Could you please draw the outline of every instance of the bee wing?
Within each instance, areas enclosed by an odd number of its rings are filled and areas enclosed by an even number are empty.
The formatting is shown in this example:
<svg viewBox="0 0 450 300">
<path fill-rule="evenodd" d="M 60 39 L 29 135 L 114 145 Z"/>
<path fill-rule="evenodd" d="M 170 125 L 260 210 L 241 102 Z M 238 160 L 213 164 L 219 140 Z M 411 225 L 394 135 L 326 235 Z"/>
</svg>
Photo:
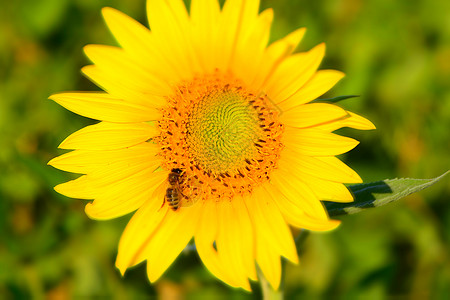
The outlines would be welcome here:
<svg viewBox="0 0 450 300">
<path fill-rule="evenodd" d="M 194 191 L 190 191 L 186 194 L 187 193 L 183 193 L 183 196 L 180 202 L 179 206 L 184 207 L 189 207 L 196 203 L 199 199 L 200 196 L 199 195 L 198 190 L 192 190 Z"/>
<path fill-rule="evenodd" d="M 179 206 L 182 207 L 189 207 L 193 205 L 197 202 L 199 198 L 197 197 L 192 198 L 188 197 L 183 197 L 180 201 Z"/>
</svg>

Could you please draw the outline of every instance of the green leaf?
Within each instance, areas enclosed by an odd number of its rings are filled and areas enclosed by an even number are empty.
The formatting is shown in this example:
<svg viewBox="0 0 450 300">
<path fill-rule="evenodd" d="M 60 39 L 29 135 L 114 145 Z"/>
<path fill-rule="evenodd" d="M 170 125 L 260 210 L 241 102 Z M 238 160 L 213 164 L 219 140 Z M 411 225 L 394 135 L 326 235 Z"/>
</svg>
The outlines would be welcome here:
<svg viewBox="0 0 450 300">
<path fill-rule="evenodd" d="M 317 99 L 311 102 L 312 103 L 324 103 L 322 102 L 329 103 L 337 103 L 337 102 L 351 98 L 359 97 L 359 95 L 342 95 L 344 96 L 339 96 L 331 98 L 321 99 Z"/>
<path fill-rule="evenodd" d="M 365 209 L 384 205 L 405 197 L 411 194 L 422 190 L 434 184 L 447 175 L 450 171 L 450 170 L 440 176 L 432 179 L 410 179 L 406 178 L 400 179 L 392 179 L 363 184 L 354 185 L 348 187 L 354 195 L 355 201 L 350 203 L 346 203 L 324 202 L 326 208 L 330 216 L 334 216 L 357 213 Z"/>
</svg>

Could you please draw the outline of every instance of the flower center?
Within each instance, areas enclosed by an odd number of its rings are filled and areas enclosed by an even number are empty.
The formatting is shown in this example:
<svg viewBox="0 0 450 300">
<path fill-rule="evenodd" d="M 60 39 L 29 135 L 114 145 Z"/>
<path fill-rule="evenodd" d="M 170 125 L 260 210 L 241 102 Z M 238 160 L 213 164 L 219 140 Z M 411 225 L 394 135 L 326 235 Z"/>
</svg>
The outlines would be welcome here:
<svg viewBox="0 0 450 300">
<path fill-rule="evenodd" d="M 206 95 L 194 106 L 188 119 L 186 141 L 196 161 L 205 169 L 217 174 L 235 171 L 245 163 L 245 159 L 253 157 L 256 150 L 254 145 L 258 140 L 262 133 L 259 123 L 257 112 L 246 98 L 230 90 L 225 89 L 220 91 L 215 91 L 208 95 Z"/>
<path fill-rule="evenodd" d="M 257 94 L 246 89 L 242 83 L 231 75 L 216 71 L 216 73 L 192 79 L 177 86 L 174 94 L 167 98 L 167 106 L 162 109 L 162 117 L 157 123 L 161 134 L 153 139 L 161 148 L 159 155 L 163 158 L 162 167 L 167 170 L 178 169 L 182 171 L 180 178 L 180 188 L 183 196 L 201 199 L 232 199 L 237 194 L 250 194 L 254 187 L 270 179 L 270 172 L 276 168 L 279 154 L 283 147 L 280 140 L 284 127 L 278 120 L 278 111 L 265 94 Z"/>
</svg>

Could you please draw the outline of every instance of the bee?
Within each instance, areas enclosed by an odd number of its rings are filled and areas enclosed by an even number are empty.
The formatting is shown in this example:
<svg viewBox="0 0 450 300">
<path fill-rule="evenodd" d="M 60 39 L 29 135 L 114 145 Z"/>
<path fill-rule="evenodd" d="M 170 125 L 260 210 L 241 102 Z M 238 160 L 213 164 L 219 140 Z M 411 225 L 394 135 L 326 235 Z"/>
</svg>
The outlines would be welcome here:
<svg viewBox="0 0 450 300">
<path fill-rule="evenodd" d="M 181 191 L 180 186 L 181 178 L 180 178 L 183 172 L 182 170 L 178 169 L 172 169 L 168 176 L 168 186 L 165 193 L 164 200 L 162 206 L 167 202 L 169 206 L 172 210 L 177 211 L 180 206 L 180 201 L 182 197 L 184 197 L 183 193 Z"/>
<path fill-rule="evenodd" d="M 185 191 L 183 184 L 186 179 L 185 171 L 177 168 L 173 168 L 170 172 L 167 178 L 160 186 L 156 188 L 151 197 L 159 197 L 163 194 L 164 195 L 163 202 L 160 208 L 161 210 L 166 203 L 174 211 L 178 211 L 180 207 L 189 207 L 196 203 L 199 198 L 192 192 L 192 188 L 187 188 Z"/>
</svg>

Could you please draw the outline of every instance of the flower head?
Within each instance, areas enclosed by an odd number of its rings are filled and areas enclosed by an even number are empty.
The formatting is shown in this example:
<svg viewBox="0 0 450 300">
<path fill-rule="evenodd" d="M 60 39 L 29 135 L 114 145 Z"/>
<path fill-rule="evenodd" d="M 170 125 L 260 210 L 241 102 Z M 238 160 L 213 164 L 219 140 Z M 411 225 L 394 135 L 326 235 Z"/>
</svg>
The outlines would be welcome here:
<svg viewBox="0 0 450 300">
<path fill-rule="evenodd" d="M 54 188 L 60 193 L 69 197 L 94 200 L 86 206 L 86 213 L 93 219 L 108 219 L 121 216 L 137 210 L 122 235 L 116 265 L 123 274 L 127 268 L 146 260 L 149 281 L 157 280 L 193 237 L 201 260 L 215 276 L 232 286 L 250 289 L 249 279 L 256 280 L 255 261 L 274 288 L 278 287 L 281 273 L 280 256 L 296 263 L 298 258 L 289 226 L 320 231 L 330 230 L 339 225 L 338 221 L 330 220 L 320 200 L 349 202 L 354 199 L 343 183 L 361 182 L 358 175 L 335 157 L 354 148 L 359 142 L 331 133 L 338 128 L 374 129 L 370 121 L 331 104 L 310 102 L 326 92 L 344 76 L 340 71 L 317 69 L 324 55 L 325 45 L 321 44 L 307 52 L 293 54 L 305 31 L 300 29 L 268 46 L 269 34 L 273 13 L 270 8 L 258 14 L 259 0 L 228 0 L 221 9 L 217 0 L 191 0 L 190 15 L 181 0 L 148 0 L 147 9 L 151 31 L 127 16 L 111 8 L 103 8 L 104 18 L 121 47 L 87 45 L 84 50 L 94 64 L 83 68 L 83 73 L 102 88 L 105 92 L 55 94 L 50 98 L 75 113 L 102 121 L 75 132 L 62 142 L 59 148 L 75 150 L 51 160 L 49 164 L 59 169 L 85 175 Z"/>
</svg>

